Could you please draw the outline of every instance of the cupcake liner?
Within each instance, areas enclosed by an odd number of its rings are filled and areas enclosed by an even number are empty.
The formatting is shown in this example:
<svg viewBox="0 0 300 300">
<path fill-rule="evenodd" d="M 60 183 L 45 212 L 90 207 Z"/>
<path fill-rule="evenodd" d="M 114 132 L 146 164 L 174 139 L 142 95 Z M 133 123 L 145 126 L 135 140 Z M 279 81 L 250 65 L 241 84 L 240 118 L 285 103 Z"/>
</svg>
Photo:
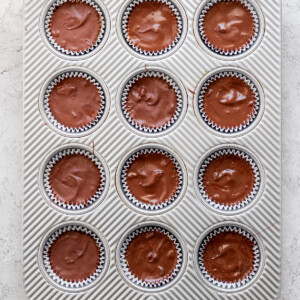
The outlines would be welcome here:
<svg viewBox="0 0 300 300">
<path fill-rule="evenodd" d="M 89 53 L 99 46 L 102 41 L 103 40 L 106 28 L 106 20 L 103 12 L 99 5 L 94 2 L 95 1 L 89 0 L 56 0 L 49 8 L 46 14 L 44 22 L 44 26 L 45 34 L 48 40 L 53 47 L 58 51 L 64 54 L 72 56 L 80 56 L 85 55 Z M 67 2 L 84 2 L 93 7 L 98 13 L 101 20 L 101 27 L 99 35 L 97 41 L 89 49 L 82 51 L 72 51 L 65 49 L 58 44 L 56 42 L 54 38 L 52 37 L 50 27 L 52 17 L 55 10 L 60 6 Z"/>
<path fill-rule="evenodd" d="M 217 54 L 224 56 L 235 56 L 241 54 L 245 52 L 253 46 L 258 38 L 260 27 L 259 18 L 256 10 L 249 1 L 245 0 L 209 0 L 200 13 L 198 23 L 199 34 L 202 41 L 209 49 Z M 237 49 L 233 50 L 226 50 L 217 48 L 209 42 L 206 36 L 204 28 L 204 20 L 205 16 L 211 7 L 218 2 L 239 2 L 245 6 L 250 12 L 253 18 L 254 30 L 254 34 L 249 43 Z"/>
<path fill-rule="evenodd" d="M 44 169 L 43 174 L 43 184 L 45 192 L 49 199 L 53 202 L 58 206 L 65 209 L 75 211 L 83 209 L 91 205 L 100 199 L 102 195 L 105 188 L 106 182 L 106 175 L 105 170 L 102 164 L 98 158 L 90 152 L 86 150 L 82 149 L 69 148 L 60 151 L 52 157 L 50 159 L 47 163 Z M 89 158 L 98 168 L 101 175 L 101 180 L 100 185 L 98 189 L 92 198 L 86 200 L 86 204 L 79 204 L 73 205 L 75 204 L 64 203 L 58 200 L 53 193 L 50 182 L 50 174 L 52 169 L 56 163 L 62 159 L 62 158 L 72 154 L 83 155 Z"/>
<path fill-rule="evenodd" d="M 202 163 L 198 172 L 198 187 L 200 194 L 205 202 L 214 208 L 218 210 L 229 211 L 235 211 L 243 208 L 250 204 L 255 198 L 258 194 L 261 184 L 261 176 L 259 168 L 257 164 L 253 158 L 243 151 L 236 149 L 230 148 L 218 150 L 209 155 Z M 251 165 L 254 175 L 254 185 L 252 190 L 250 194 L 242 201 L 234 205 L 227 205 L 221 204 L 216 202 L 212 199 L 206 194 L 204 185 L 203 180 L 206 169 L 211 162 L 218 157 L 225 155 L 229 155 L 229 154 L 238 156 L 246 160 Z"/>
<path fill-rule="evenodd" d="M 134 128 L 140 131 L 147 133 L 160 133 L 170 128 L 174 124 L 175 124 L 183 110 L 183 98 L 181 90 L 177 84 L 174 79 L 167 75 L 162 72 L 154 71 L 145 71 L 147 72 L 142 72 L 136 75 L 128 81 L 123 90 L 121 98 L 121 107 L 123 115 L 128 123 Z M 164 80 L 172 87 L 176 94 L 177 98 L 177 108 L 171 120 L 164 125 L 156 128 L 152 128 L 140 125 L 141 124 L 136 123 L 134 119 L 132 119 L 127 111 L 126 106 L 127 98 L 130 91 L 134 84 L 139 80 L 146 77 L 159 78 Z"/>
<path fill-rule="evenodd" d="M 198 97 L 198 107 L 200 115 L 203 120 L 208 126 L 217 131 L 221 133 L 226 133 L 230 134 L 239 132 L 245 129 L 253 123 L 258 115 L 260 109 L 261 103 L 260 95 L 255 84 L 245 75 L 241 73 L 234 71 L 224 71 L 216 74 L 209 78 L 203 85 L 200 90 Z M 255 99 L 255 108 L 253 113 L 250 117 L 245 124 L 240 124 L 239 126 L 231 127 L 223 127 L 214 123 L 207 115 L 204 108 L 204 98 L 205 94 L 211 83 L 217 80 L 226 77 L 234 77 L 243 80 L 251 89 Z"/>
<path fill-rule="evenodd" d="M 176 46 L 180 39 L 182 35 L 182 31 L 183 25 L 182 17 L 178 9 L 175 4 L 171 1 L 167 0 L 132 0 L 132 2 L 128 5 L 123 14 L 121 23 L 123 36 L 127 44 L 135 51 L 145 56 L 158 56 L 166 53 L 171 50 Z M 137 5 L 144 2 L 152 2 L 150 1 L 157 2 L 161 2 L 167 4 L 172 10 L 177 20 L 178 27 L 178 31 L 177 36 L 173 42 L 166 48 L 162 50 L 158 51 L 151 51 L 140 49 L 139 47 L 135 46 L 133 42 L 131 41 L 127 31 L 128 21 L 129 21 L 129 17 L 131 13 L 135 7 Z"/>
<path fill-rule="evenodd" d="M 121 175 L 121 184 L 123 192 L 127 200 L 137 207 L 145 210 L 156 211 L 166 208 L 177 200 L 183 188 L 183 171 L 178 161 L 168 152 L 161 149 L 155 148 L 146 148 L 136 152 L 130 156 L 124 164 L 122 168 Z M 148 204 L 141 201 L 135 198 L 130 191 L 126 181 L 127 176 L 127 172 L 130 166 L 133 162 L 140 155 L 147 154 L 151 153 L 156 153 L 161 154 L 171 159 L 174 164 L 177 171 L 178 177 L 179 182 L 175 194 L 171 198 L 164 202 L 157 205 Z"/>
<path fill-rule="evenodd" d="M 200 272 L 205 279 L 211 284 L 216 287 L 228 290 L 233 289 L 240 288 L 244 286 L 250 282 L 256 275 L 258 273 L 261 262 L 261 253 L 259 245 L 255 237 L 243 228 L 236 226 L 222 226 L 210 232 L 201 242 L 198 251 L 198 259 L 197 259 Z M 234 282 L 223 282 L 216 280 L 209 274 L 204 265 L 203 257 L 203 253 L 206 246 L 211 238 L 223 232 L 235 232 L 240 234 L 244 236 L 253 242 L 253 250 L 254 256 L 253 265 L 253 269 L 246 277 L 241 280 Z"/>
<path fill-rule="evenodd" d="M 82 288 L 87 286 L 95 281 L 100 275 L 103 271 L 105 266 L 106 254 L 104 246 L 99 236 L 91 230 L 86 227 L 79 225 L 67 225 L 58 229 L 49 237 L 45 243 L 42 253 L 42 258 L 45 270 L 47 275 L 57 284 L 65 288 Z M 52 245 L 56 239 L 64 233 L 74 231 L 82 232 L 92 237 L 93 237 L 99 248 L 100 257 L 99 258 L 99 265 L 96 271 L 88 278 L 83 281 L 73 282 L 67 281 L 57 275 L 52 268 L 50 263 L 49 254 Z"/>
<path fill-rule="evenodd" d="M 156 226 L 143 226 L 131 232 L 124 240 L 121 246 L 120 253 L 119 252 L 120 258 L 120 266 L 128 280 L 134 284 L 140 287 L 149 288 L 156 288 L 161 287 L 171 282 L 179 273 L 183 263 L 183 255 L 182 248 L 177 238 L 170 232 L 166 229 L 162 227 Z M 127 248 L 132 240 L 138 235 L 150 231 L 157 231 L 161 233 L 165 234 L 175 243 L 177 251 L 177 263 L 172 273 L 169 278 L 165 278 L 163 281 L 157 282 L 145 282 L 139 279 L 133 275 L 130 271 L 126 258 L 126 254 Z"/>
<path fill-rule="evenodd" d="M 104 113 L 106 104 L 105 103 L 105 95 L 102 87 L 100 83 L 94 78 L 90 75 L 84 72 L 78 71 L 72 71 L 68 72 L 64 72 L 53 79 L 46 89 L 43 99 L 43 108 L 46 116 L 49 121 L 53 126 L 62 131 L 68 133 L 75 134 L 85 132 L 96 126 L 102 117 Z M 98 114 L 93 122 L 85 126 L 79 127 L 74 127 L 76 128 L 66 126 L 57 121 L 53 115 L 50 108 L 49 102 L 49 98 L 55 86 L 67 78 L 83 78 L 89 81 L 94 84 L 97 88 L 101 99 L 102 100 Z"/>
</svg>

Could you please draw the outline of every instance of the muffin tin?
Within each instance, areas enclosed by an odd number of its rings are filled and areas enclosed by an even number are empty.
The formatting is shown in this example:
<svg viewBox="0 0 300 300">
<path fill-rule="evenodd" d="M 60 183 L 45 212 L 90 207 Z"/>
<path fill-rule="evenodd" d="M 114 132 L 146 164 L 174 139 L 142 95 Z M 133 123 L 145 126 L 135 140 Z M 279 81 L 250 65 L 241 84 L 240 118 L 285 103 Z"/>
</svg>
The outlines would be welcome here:
<svg viewBox="0 0 300 300">
<path fill-rule="evenodd" d="M 106 26 L 102 40 L 94 50 L 82 55 L 69 55 L 54 48 L 47 39 L 45 31 L 45 18 L 50 7 L 55 1 L 24 0 L 24 19 L 24 191 L 23 218 L 24 286 L 29 299 L 213 299 L 275 299 L 280 289 L 281 231 L 281 30 L 281 0 L 263 1 L 246 0 L 256 8 L 260 29 L 255 44 L 240 55 L 226 56 L 214 53 L 199 40 L 198 27 L 201 10 L 210 0 L 167 0 L 176 4 L 182 19 L 182 30 L 180 39 L 170 51 L 155 55 L 145 55 L 134 50 L 126 43 L 122 32 L 122 17 L 130 1 L 106 0 L 93 0 L 102 10 Z M 153 213 L 135 206 L 123 197 L 119 179 L 121 168 L 132 152 L 149 146 L 159 148 L 171 153 L 178 162 L 182 171 L 182 187 L 177 200 L 165 209 Z M 254 199 L 242 209 L 224 211 L 212 207 L 201 197 L 196 185 L 199 168 L 204 159 L 214 151 L 228 147 L 244 151 L 253 159 L 260 174 L 260 185 Z M 206 124 L 197 111 L 199 91 L 205 80 L 221 71 L 241 72 L 255 84 L 260 100 L 259 111 L 253 122 L 246 128 L 235 133 L 218 132 Z M 130 281 L 122 270 L 120 251 L 127 236 L 142 226 L 164 228 L 174 236 L 181 246 L 183 262 L 175 278 L 161 288 L 142 287 Z M 164 72 L 174 80 L 182 97 L 182 110 L 178 120 L 167 130 L 157 133 L 142 132 L 132 127 L 122 115 L 121 100 L 124 87 L 129 80 L 140 72 Z M 51 157 L 60 151 L 70 149 L 83 149 L 99 160 L 106 175 L 105 186 L 99 198 L 87 208 L 74 210 L 59 206 L 50 200 L 43 185 L 44 168 Z M 48 120 L 44 107 L 45 92 L 53 79 L 67 72 L 78 72 L 91 75 L 101 85 L 105 98 L 105 108 L 99 122 L 89 129 L 81 132 L 67 132 L 56 126 Z M 46 243 L 55 232 L 69 227 L 88 229 L 100 238 L 105 256 L 100 275 L 94 280 L 81 287 L 63 286 L 51 279 L 45 268 L 43 253 Z M 199 250 L 203 241 L 209 233 L 222 227 L 241 228 L 257 241 L 259 252 L 259 263 L 253 279 L 244 285 L 220 286 L 204 278 L 199 263 Z"/>
</svg>

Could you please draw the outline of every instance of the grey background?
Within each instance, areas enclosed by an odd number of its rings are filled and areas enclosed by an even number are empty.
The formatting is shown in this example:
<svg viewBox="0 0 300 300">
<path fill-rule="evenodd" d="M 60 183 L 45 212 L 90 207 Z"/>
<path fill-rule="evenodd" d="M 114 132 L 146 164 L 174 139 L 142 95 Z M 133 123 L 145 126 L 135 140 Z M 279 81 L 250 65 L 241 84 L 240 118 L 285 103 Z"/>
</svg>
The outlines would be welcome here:
<svg viewBox="0 0 300 300">
<path fill-rule="evenodd" d="M 23 23 L 22 19 L 23 5 L 22 0 L 0 0 L 0 7 L 0 300 L 19 300 L 26 299 L 22 281 L 22 145 L 23 141 L 22 116 L 22 63 Z M 300 244 L 299 240 L 300 224 L 299 220 L 300 210 L 300 140 L 298 128 L 300 128 L 300 99 L 298 91 L 300 87 L 300 0 L 282 0 L 283 16 L 283 39 L 282 50 L 283 56 L 282 135 L 283 166 L 282 173 L 282 290 L 279 299 L 286 300 L 299 300 L 300 286 Z"/>
</svg>

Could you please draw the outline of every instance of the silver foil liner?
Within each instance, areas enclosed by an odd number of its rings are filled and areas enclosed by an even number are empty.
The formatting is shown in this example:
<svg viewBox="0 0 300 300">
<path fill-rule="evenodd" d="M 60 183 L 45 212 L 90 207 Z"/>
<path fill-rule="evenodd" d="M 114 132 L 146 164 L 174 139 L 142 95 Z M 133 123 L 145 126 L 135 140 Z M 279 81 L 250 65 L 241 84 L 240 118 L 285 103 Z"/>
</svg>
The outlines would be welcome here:
<svg viewBox="0 0 300 300">
<path fill-rule="evenodd" d="M 72 56 L 80 56 L 85 55 L 91 52 L 100 45 L 104 37 L 105 32 L 106 28 L 106 22 L 104 14 L 98 4 L 91 0 L 56 0 L 50 7 L 47 12 L 45 18 L 44 22 L 44 26 L 45 34 L 49 42 L 52 46 L 54 48 L 58 51 L 64 54 Z M 50 26 L 51 21 L 54 11 L 60 6 L 67 2 L 84 2 L 91 6 L 97 11 L 99 15 L 99 19 L 101 20 L 101 27 L 99 35 L 97 40 L 89 49 L 82 51 L 71 51 L 62 47 L 57 43 L 56 42 L 51 33 Z"/>
<path fill-rule="evenodd" d="M 182 190 L 183 184 L 183 171 L 178 161 L 169 153 L 161 149 L 155 148 L 146 148 L 141 150 L 140 150 L 131 155 L 125 163 L 122 168 L 121 175 L 121 185 L 125 196 L 127 200 L 137 207 L 146 210 L 155 211 L 163 209 L 167 207 L 171 204 L 177 200 Z M 141 155 L 147 154 L 151 153 L 158 153 L 170 158 L 174 165 L 177 171 L 178 177 L 178 185 L 175 193 L 172 197 L 161 203 L 157 205 L 148 204 L 141 201 L 134 197 L 131 192 L 127 184 L 127 172 L 132 163 Z"/>
<path fill-rule="evenodd" d="M 72 71 L 74 72 L 66 72 L 61 74 L 52 80 L 48 86 L 45 92 L 43 99 L 43 108 L 46 116 L 48 120 L 53 126 L 62 131 L 68 133 L 82 133 L 87 131 L 96 126 L 102 117 L 104 113 L 106 104 L 105 101 L 105 95 L 102 87 L 100 83 L 94 78 L 90 75 L 84 72 Z M 99 111 L 94 121 L 89 124 L 85 126 L 79 127 L 69 127 L 62 124 L 56 120 L 51 111 L 49 103 L 49 98 L 55 86 L 67 78 L 83 78 L 89 81 L 95 85 L 98 90 L 99 95 L 102 101 L 100 106 Z"/>
<path fill-rule="evenodd" d="M 179 87 L 175 81 L 171 77 L 167 75 L 162 72 L 156 71 L 146 71 L 140 73 L 136 75 L 128 81 L 124 88 L 122 93 L 121 104 L 122 113 L 126 120 L 131 126 L 137 130 L 147 133 L 153 133 L 153 134 L 162 132 L 172 127 L 173 123 L 174 125 L 182 112 L 183 106 L 183 98 L 182 93 Z M 134 85 L 137 82 L 141 79 L 146 77 L 155 78 L 160 78 L 166 81 L 173 89 L 176 94 L 177 98 L 177 107 L 175 112 L 171 120 L 164 125 L 159 127 L 154 128 L 143 126 L 137 123 L 129 114 L 126 108 L 126 104 L 128 95 L 131 89 Z"/>
<path fill-rule="evenodd" d="M 198 23 L 199 34 L 202 41 L 209 49 L 217 54 L 225 56 L 235 56 L 241 54 L 245 52 L 253 46 L 257 39 L 260 29 L 258 15 L 254 7 L 246 0 L 209 0 L 207 4 L 205 5 L 200 13 Z M 229 51 L 230 50 L 220 49 L 216 47 L 207 39 L 204 28 L 204 19 L 207 13 L 214 4 L 219 2 L 239 2 L 245 6 L 250 12 L 253 18 L 254 30 L 253 36 L 249 42 L 241 47 L 237 49 Z"/>
<path fill-rule="evenodd" d="M 174 48 L 179 41 L 182 35 L 182 28 L 183 26 L 182 17 L 178 9 L 174 3 L 170 0 L 132 0 L 132 1 L 125 10 L 122 17 L 122 25 L 121 23 L 122 28 L 123 36 L 128 45 L 135 51 L 140 54 L 147 56 L 158 56 L 166 53 Z M 176 37 L 174 41 L 167 47 L 166 48 L 159 51 L 149 51 L 141 49 L 132 42 L 128 34 L 127 28 L 129 20 L 130 15 L 134 8 L 138 5 L 144 2 L 159 2 L 167 4 L 172 10 L 177 20 L 178 28 L 178 32 Z"/>
<path fill-rule="evenodd" d="M 69 148 L 59 152 L 52 157 L 47 163 L 43 172 L 43 185 L 46 193 L 49 199 L 58 206 L 68 210 L 77 211 L 88 207 L 100 199 L 103 193 L 106 183 L 106 175 L 105 170 L 99 159 L 89 151 L 82 149 Z M 63 158 L 67 156 L 72 154 L 83 155 L 89 158 L 97 167 L 101 176 L 100 186 L 94 195 L 89 199 L 87 199 L 86 204 L 79 204 L 73 205 L 75 204 L 64 203 L 57 199 L 53 193 L 50 182 L 50 175 L 51 171 L 55 164 Z"/>
<path fill-rule="evenodd" d="M 220 227 L 215 229 L 208 234 L 201 242 L 198 251 L 198 262 L 201 274 L 210 284 L 216 287 L 228 290 L 240 288 L 244 286 L 250 282 L 258 273 L 261 262 L 261 252 L 257 241 L 255 237 L 243 228 L 236 226 L 226 226 Z M 223 282 L 215 279 L 209 274 L 204 265 L 203 257 L 203 253 L 206 246 L 211 239 L 213 237 L 223 232 L 235 232 L 244 236 L 253 242 L 253 252 L 254 256 L 253 265 L 253 269 L 246 277 L 241 280 L 234 282 Z"/>
<path fill-rule="evenodd" d="M 232 148 L 228 148 L 224 149 L 221 149 L 214 152 L 207 157 L 202 164 L 198 173 L 198 188 L 201 195 L 205 202 L 215 209 L 219 210 L 228 211 L 235 211 L 243 208 L 250 204 L 254 200 L 258 193 L 260 188 L 261 182 L 261 175 L 258 167 L 256 163 L 253 158 L 246 153 L 244 151 Z M 218 157 L 225 155 L 229 155 L 229 154 L 238 156 L 244 159 L 251 165 L 254 176 L 254 183 L 253 188 L 250 194 L 244 199 L 238 203 L 234 205 L 227 205 L 221 204 L 216 202 L 212 199 L 206 194 L 203 180 L 206 169 L 211 162 Z"/>
<path fill-rule="evenodd" d="M 179 242 L 173 234 L 166 229 L 162 227 L 156 226 L 144 226 L 135 230 L 128 235 L 121 246 L 120 255 L 120 265 L 125 275 L 128 279 L 130 281 L 134 284 L 140 287 L 156 289 L 155 288 L 164 286 L 172 281 L 178 274 L 182 266 L 183 259 L 183 255 L 181 246 Z M 176 245 L 177 253 L 177 263 L 171 275 L 167 278 L 162 281 L 156 282 L 146 282 L 139 279 L 132 274 L 129 268 L 128 263 L 126 259 L 126 252 L 129 245 L 132 240 L 138 235 L 150 231 L 157 231 L 167 235 L 174 243 Z"/>
<path fill-rule="evenodd" d="M 260 96 L 256 86 L 248 77 L 243 74 L 236 71 L 224 71 L 216 74 L 209 78 L 203 85 L 200 90 L 199 95 L 197 95 L 199 113 L 204 122 L 210 127 L 216 131 L 223 133 L 229 133 L 227 134 L 235 133 L 239 132 L 245 129 L 253 123 L 258 115 L 261 105 L 260 100 Z M 245 124 L 240 124 L 239 126 L 231 127 L 224 127 L 217 124 L 212 121 L 207 115 L 204 108 L 204 97 L 207 90 L 212 83 L 217 80 L 226 77 L 233 77 L 238 78 L 244 81 L 251 89 L 254 96 L 255 102 L 255 108 L 253 113 L 250 117 Z"/>
<path fill-rule="evenodd" d="M 102 242 L 98 236 L 91 230 L 83 226 L 79 225 L 68 225 L 58 229 L 49 237 L 44 246 L 42 257 L 45 270 L 47 275 L 56 283 L 61 286 L 65 288 L 72 288 L 76 289 L 85 287 L 92 283 L 99 277 L 103 270 L 105 265 L 106 255 L 104 247 Z M 83 281 L 73 282 L 67 281 L 59 277 L 54 271 L 51 266 L 49 256 L 49 252 L 52 246 L 56 239 L 60 237 L 64 233 L 71 231 L 75 231 L 82 232 L 92 237 L 95 241 L 99 248 L 100 257 L 99 258 L 99 264 L 97 270 L 88 278 Z"/>
</svg>

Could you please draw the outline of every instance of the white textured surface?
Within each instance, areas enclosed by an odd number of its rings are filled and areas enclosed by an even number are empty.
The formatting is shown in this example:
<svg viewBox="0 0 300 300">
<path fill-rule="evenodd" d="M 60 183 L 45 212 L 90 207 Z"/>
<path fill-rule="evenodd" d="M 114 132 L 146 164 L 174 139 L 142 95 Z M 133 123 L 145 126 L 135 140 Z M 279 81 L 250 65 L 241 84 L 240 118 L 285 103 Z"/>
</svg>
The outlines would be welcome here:
<svg viewBox="0 0 300 300">
<path fill-rule="evenodd" d="M 0 299 L 25 299 L 22 283 L 22 269 L 21 222 L 22 184 L 21 178 L 22 126 L 22 41 L 22 2 L 10 0 L 12 1 L 0 1 L 0 28 L 1 32 L 0 39 L 0 66 L 1 102 L 0 117 L 2 121 L 0 131 L 1 142 L 0 151 L 0 209 L 1 213 L 0 226 L 1 230 L 0 237 Z M 283 84 L 283 212 L 283 250 L 282 299 L 298 299 L 300 285 L 299 279 L 299 244 L 298 237 L 300 229 L 297 223 L 300 207 L 298 200 L 300 180 L 300 174 L 297 168 L 300 164 L 299 155 L 300 145 L 298 132 L 293 128 L 299 127 L 299 112 L 297 94 L 300 84 L 300 72 L 297 54 L 300 42 L 298 33 L 300 25 L 299 17 L 300 7 L 298 0 L 283 0 L 283 73 L 284 77 Z"/>
</svg>

